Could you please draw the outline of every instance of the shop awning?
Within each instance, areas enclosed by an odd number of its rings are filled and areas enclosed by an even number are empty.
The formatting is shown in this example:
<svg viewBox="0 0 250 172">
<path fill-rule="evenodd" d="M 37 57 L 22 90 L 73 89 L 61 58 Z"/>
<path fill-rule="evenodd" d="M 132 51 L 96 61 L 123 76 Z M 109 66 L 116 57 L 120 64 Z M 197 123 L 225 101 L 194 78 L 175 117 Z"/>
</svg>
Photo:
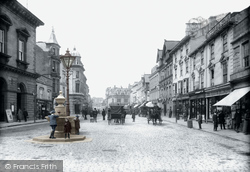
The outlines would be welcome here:
<svg viewBox="0 0 250 172">
<path fill-rule="evenodd" d="M 250 87 L 244 87 L 246 88 L 237 89 L 232 92 L 224 98 L 212 106 L 230 106 L 240 99 L 241 98 L 250 91 Z"/>
<path fill-rule="evenodd" d="M 154 105 L 150 100 L 147 104 L 146 102 L 146 106 L 149 107 L 154 107 Z"/>
<path fill-rule="evenodd" d="M 139 106 L 139 104 L 135 104 L 134 107 L 135 108 Z"/>
<path fill-rule="evenodd" d="M 145 106 L 148 101 L 146 101 L 142 103 L 139 107 L 140 108 L 144 106 Z"/>
</svg>

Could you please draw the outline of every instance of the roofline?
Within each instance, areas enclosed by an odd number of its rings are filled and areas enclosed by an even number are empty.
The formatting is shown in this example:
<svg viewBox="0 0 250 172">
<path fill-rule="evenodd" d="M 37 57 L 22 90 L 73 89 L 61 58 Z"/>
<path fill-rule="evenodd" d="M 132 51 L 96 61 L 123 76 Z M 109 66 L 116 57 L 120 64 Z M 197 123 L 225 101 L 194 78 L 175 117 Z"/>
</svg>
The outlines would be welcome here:
<svg viewBox="0 0 250 172">
<path fill-rule="evenodd" d="M 186 36 L 180 41 L 179 42 L 174 48 L 173 46 L 173 48 L 169 53 L 170 55 L 176 52 L 178 48 L 180 48 L 183 44 L 189 40 L 190 40 L 191 37 L 188 35 Z"/>
<path fill-rule="evenodd" d="M 0 4 L 3 4 L 4 5 L 10 10 L 14 13 L 20 15 L 23 19 L 24 20 L 31 24 L 32 25 L 36 26 L 37 27 L 43 25 L 44 25 L 44 23 L 30 11 L 26 8 L 20 3 L 16 0 L 1 0 Z"/>
</svg>

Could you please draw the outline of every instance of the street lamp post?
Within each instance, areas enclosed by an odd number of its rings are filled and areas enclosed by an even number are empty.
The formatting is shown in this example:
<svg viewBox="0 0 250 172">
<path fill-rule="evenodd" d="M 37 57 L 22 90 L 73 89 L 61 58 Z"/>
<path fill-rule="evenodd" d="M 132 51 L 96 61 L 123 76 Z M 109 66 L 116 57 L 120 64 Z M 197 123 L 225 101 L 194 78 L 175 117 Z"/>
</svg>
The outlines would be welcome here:
<svg viewBox="0 0 250 172">
<path fill-rule="evenodd" d="M 66 102 L 67 100 L 66 107 L 66 115 L 69 116 L 70 116 L 69 100 L 69 72 L 72 65 L 76 57 L 75 56 L 71 56 L 71 54 L 70 54 L 68 49 L 67 48 L 66 54 L 61 56 L 60 57 L 61 61 L 62 61 L 64 68 L 65 66 L 66 72 L 66 79 L 67 91 L 67 95 Z"/>
</svg>

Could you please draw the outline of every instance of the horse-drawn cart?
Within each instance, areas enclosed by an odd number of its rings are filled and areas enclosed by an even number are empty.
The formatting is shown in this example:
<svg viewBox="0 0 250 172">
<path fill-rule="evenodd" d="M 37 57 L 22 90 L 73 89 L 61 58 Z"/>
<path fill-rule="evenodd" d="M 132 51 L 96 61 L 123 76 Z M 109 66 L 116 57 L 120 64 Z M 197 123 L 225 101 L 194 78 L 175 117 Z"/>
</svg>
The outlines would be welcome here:
<svg viewBox="0 0 250 172">
<path fill-rule="evenodd" d="M 113 119 L 113 122 L 118 124 L 118 123 L 123 125 L 125 122 L 125 117 L 126 113 L 124 109 L 124 106 L 122 105 L 110 105 L 108 117 L 108 124 L 110 125 Z"/>
<path fill-rule="evenodd" d="M 151 120 L 155 126 L 157 124 L 157 120 L 158 120 L 160 125 L 162 124 L 161 112 L 161 108 L 157 107 L 159 106 L 155 106 L 151 107 L 153 106 L 147 106 L 149 107 L 148 112 L 148 118 L 147 116 L 148 123 L 148 125 Z"/>
</svg>

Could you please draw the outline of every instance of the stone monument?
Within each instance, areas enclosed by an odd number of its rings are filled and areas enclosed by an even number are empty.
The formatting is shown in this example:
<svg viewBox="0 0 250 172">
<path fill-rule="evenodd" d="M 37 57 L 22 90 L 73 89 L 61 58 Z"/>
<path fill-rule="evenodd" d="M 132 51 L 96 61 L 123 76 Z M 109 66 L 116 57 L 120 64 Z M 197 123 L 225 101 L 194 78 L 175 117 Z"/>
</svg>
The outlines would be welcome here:
<svg viewBox="0 0 250 172">
<path fill-rule="evenodd" d="M 66 107 L 63 105 L 65 101 L 65 99 L 62 94 L 62 90 L 61 92 L 60 90 L 59 95 L 57 98 L 55 98 L 57 104 L 58 104 L 55 108 L 55 115 L 56 115 L 60 116 L 56 119 L 57 121 L 57 126 L 54 135 L 57 138 L 55 139 L 50 139 L 49 136 L 41 136 L 34 138 L 33 137 L 33 141 L 44 142 L 65 142 L 80 141 L 85 139 L 87 137 L 79 135 L 75 135 L 75 125 L 74 116 L 67 116 L 66 113 Z M 66 118 L 70 121 L 72 129 L 71 130 L 71 134 L 70 139 L 65 139 L 64 126 L 65 120 Z M 47 115 L 46 118 L 49 122 L 50 120 L 50 119 Z"/>
</svg>

